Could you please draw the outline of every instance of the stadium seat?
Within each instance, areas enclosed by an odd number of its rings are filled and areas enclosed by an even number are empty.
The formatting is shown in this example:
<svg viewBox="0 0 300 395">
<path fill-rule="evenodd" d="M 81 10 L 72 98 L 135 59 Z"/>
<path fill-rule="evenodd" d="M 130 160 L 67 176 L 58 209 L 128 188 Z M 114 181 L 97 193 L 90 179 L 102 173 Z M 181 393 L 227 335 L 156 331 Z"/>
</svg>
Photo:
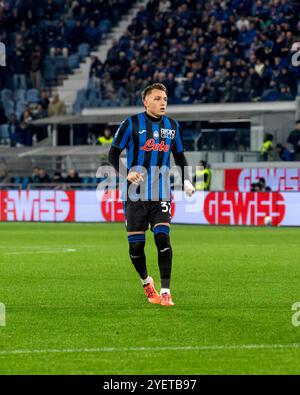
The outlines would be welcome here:
<svg viewBox="0 0 300 395">
<path fill-rule="evenodd" d="M 4 102 L 9 100 L 13 100 L 13 94 L 12 90 L 7 89 L 3 89 L 1 92 L 1 100 L 3 104 Z"/>
<path fill-rule="evenodd" d="M 111 30 L 112 26 L 111 22 L 107 19 L 105 19 L 101 21 L 98 26 L 99 30 L 99 31 L 102 35 L 102 33 L 107 33 Z"/>
<path fill-rule="evenodd" d="M 67 20 L 66 22 L 66 26 L 69 31 L 73 30 L 74 29 L 76 24 L 75 21 L 76 20 Z"/>
<path fill-rule="evenodd" d="M 6 143 L 9 139 L 8 125 L 6 124 L 2 124 L 4 125 L 0 125 L 0 143 L 2 144 Z"/>
<path fill-rule="evenodd" d="M 5 100 L 7 101 L 3 101 L 3 108 L 4 106 L 6 116 L 8 116 L 13 113 L 15 112 L 15 102 L 12 100 Z"/>
<path fill-rule="evenodd" d="M 31 89 L 27 90 L 27 101 L 30 103 L 37 103 L 39 100 L 39 91 L 36 89 Z"/>
<path fill-rule="evenodd" d="M 72 70 L 78 67 L 79 63 L 79 56 L 76 54 L 72 54 L 74 55 L 69 56 L 67 63 L 68 63 L 68 67 L 71 71 Z"/>
<path fill-rule="evenodd" d="M 90 177 L 83 177 L 82 180 L 83 183 L 86 184 L 91 182 L 90 179 Z"/>
<path fill-rule="evenodd" d="M 84 58 L 89 55 L 90 45 L 87 43 L 83 43 L 78 46 L 78 53 L 80 57 L 80 58 Z"/>
<path fill-rule="evenodd" d="M 17 184 L 22 183 L 23 180 L 22 177 L 12 177 L 11 180 L 12 183 L 16 183 Z"/>
<path fill-rule="evenodd" d="M 22 181 L 22 189 L 26 189 L 28 184 L 30 180 L 30 177 L 24 177 Z"/>
<path fill-rule="evenodd" d="M 20 101 L 20 100 L 24 102 L 26 101 L 26 90 L 22 89 L 18 89 L 20 90 L 16 90 L 15 93 L 14 98 L 16 101 Z"/>
<path fill-rule="evenodd" d="M 58 55 L 55 59 L 55 66 L 57 73 L 62 74 L 66 73 L 67 69 L 67 61 L 62 55 Z"/>
<path fill-rule="evenodd" d="M 73 103 L 72 108 L 73 113 L 77 114 L 81 112 L 83 110 L 84 106 L 84 102 L 82 101 L 77 100 Z"/>
<path fill-rule="evenodd" d="M 25 109 L 26 103 L 25 101 L 19 100 L 18 102 L 17 100 L 16 107 L 16 114 L 18 119 L 20 119 Z"/>
</svg>

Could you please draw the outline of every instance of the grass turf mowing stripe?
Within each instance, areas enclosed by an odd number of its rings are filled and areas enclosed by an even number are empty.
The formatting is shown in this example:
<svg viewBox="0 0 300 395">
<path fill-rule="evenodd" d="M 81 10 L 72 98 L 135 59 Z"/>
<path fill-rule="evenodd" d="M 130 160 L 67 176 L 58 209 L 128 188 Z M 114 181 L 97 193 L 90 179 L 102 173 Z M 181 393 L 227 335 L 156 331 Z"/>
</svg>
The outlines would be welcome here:
<svg viewBox="0 0 300 395">
<path fill-rule="evenodd" d="M 258 344 L 214 345 L 192 346 L 175 346 L 153 347 L 134 347 L 116 348 L 112 347 L 94 348 L 69 349 L 65 349 L 25 350 L 8 350 L 0 351 L 0 356 L 12 355 L 19 354 L 32 354 L 55 353 L 91 353 L 120 352 L 127 352 L 134 351 L 132 352 L 157 351 L 200 351 L 231 350 L 264 349 L 295 349 L 300 348 L 300 343 L 293 343 L 289 344 Z"/>
</svg>

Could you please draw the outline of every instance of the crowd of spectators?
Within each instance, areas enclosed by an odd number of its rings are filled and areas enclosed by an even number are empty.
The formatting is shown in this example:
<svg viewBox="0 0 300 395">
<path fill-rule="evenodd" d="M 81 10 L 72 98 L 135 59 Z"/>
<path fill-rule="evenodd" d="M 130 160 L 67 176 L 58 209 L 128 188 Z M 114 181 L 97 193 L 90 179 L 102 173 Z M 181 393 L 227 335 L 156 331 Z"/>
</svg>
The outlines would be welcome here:
<svg viewBox="0 0 300 395">
<path fill-rule="evenodd" d="M 88 177 L 83 178 L 79 176 L 78 172 L 74 169 L 69 169 L 65 177 L 62 176 L 61 172 L 54 172 L 51 178 L 45 168 L 36 166 L 32 170 L 31 176 L 25 177 L 10 177 L 7 170 L 0 166 L 0 184 L 22 184 L 22 187 L 26 187 L 30 184 L 35 187 L 51 184 L 54 186 L 57 184 L 63 184 L 65 187 L 65 184 L 78 184 L 90 182 L 95 182 Z"/>
<path fill-rule="evenodd" d="M 5 44 L 6 52 L 6 67 L 1 67 L 0 80 L 1 101 L 5 111 L 6 117 L 11 117 L 14 112 L 19 122 L 22 122 L 21 115 L 30 104 L 32 114 L 40 118 L 47 115 L 45 105 L 41 108 L 37 104 L 38 100 L 42 99 L 43 93 L 59 83 L 60 77 L 73 71 L 79 64 L 112 28 L 128 10 L 135 0 L 0 0 L 0 43 Z M 49 107 L 49 116 L 52 114 Z M 24 144 L 23 138 L 20 144 Z"/>
<path fill-rule="evenodd" d="M 270 133 L 266 133 L 261 147 L 260 156 L 260 160 L 265 161 L 272 161 L 276 160 L 283 161 L 300 161 L 300 120 L 297 120 L 295 129 L 290 132 L 287 139 L 287 143 L 293 148 L 290 149 L 281 143 L 277 143 L 275 147 L 273 142 L 274 136 Z"/>
<path fill-rule="evenodd" d="M 7 86 L 16 89 L 26 89 L 30 87 L 41 89 L 43 83 L 44 61 L 48 55 L 54 60 L 59 55 L 66 59 L 72 54 L 78 53 L 78 49 L 81 43 L 89 44 L 91 49 L 100 42 L 102 36 L 106 34 L 119 20 L 122 14 L 126 13 L 134 1 L 130 0 L 43 0 L 39 1 L 31 0 L 1 0 L 0 5 L 0 41 L 6 45 L 7 62 L 6 73 L 1 73 L 0 82 L 0 90 Z"/>
<path fill-rule="evenodd" d="M 36 98 L 34 102 L 28 103 L 24 102 L 21 108 L 16 112 L 10 112 L 8 116 L 1 101 L 0 102 L 0 143 L 8 143 L 12 146 L 20 147 L 25 146 L 32 146 L 34 140 L 38 142 L 44 139 L 47 135 L 46 127 L 42 126 L 33 126 L 32 122 L 49 116 L 60 115 L 64 115 L 66 111 L 64 102 L 60 100 L 59 95 L 56 93 L 49 99 L 47 90 L 42 90 L 40 96 Z"/>
<path fill-rule="evenodd" d="M 189 103 L 235 102 L 258 101 L 291 100 L 295 97 L 297 89 L 297 80 L 300 76 L 300 69 L 291 65 L 291 45 L 300 37 L 299 3 L 286 0 L 216 0 L 212 1 L 200 0 L 150 0 L 146 7 L 142 7 L 118 42 L 114 40 L 108 54 L 106 62 L 102 64 L 99 59 L 93 57 L 87 91 L 96 91 L 99 96 L 98 105 L 140 105 L 140 91 L 151 81 L 163 82 L 168 88 L 169 102 L 174 104 Z"/>
<path fill-rule="evenodd" d="M 52 178 L 50 177 L 45 169 L 41 167 L 34 167 L 29 182 L 34 184 L 47 183 L 47 184 L 52 183 L 81 183 L 82 181 L 81 177 L 79 177 L 78 172 L 74 169 L 70 169 L 65 177 L 62 176 L 61 172 L 56 172 L 54 173 Z"/>
</svg>

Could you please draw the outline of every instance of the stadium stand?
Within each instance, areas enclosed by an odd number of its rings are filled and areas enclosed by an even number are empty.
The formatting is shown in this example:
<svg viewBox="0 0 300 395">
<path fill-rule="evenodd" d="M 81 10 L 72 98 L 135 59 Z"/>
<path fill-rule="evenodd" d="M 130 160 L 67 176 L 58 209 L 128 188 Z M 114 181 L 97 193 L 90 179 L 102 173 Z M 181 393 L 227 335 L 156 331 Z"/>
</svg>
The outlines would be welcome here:
<svg viewBox="0 0 300 395">
<path fill-rule="evenodd" d="M 79 91 L 74 110 L 83 108 L 84 97 L 92 97 L 91 107 L 100 106 L 137 105 L 141 104 L 139 92 L 150 81 L 157 81 L 165 83 L 169 92 L 170 104 L 263 101 L 284 101 L 293 100 L 297 92 L 297 81 L 300 75 L 299 68 L 293 67 L 290 61 L 292 44 L 300 34 L 299 10 L 297 6 L 286 0 L 201 1 L 191 0 L 184 1 L 150 0 L 146 8 L 142 7 L 120 40 L 113 45 L 104 64 L 94 58 L 90 70 L 87 92 Z"/>
<path fill-rule="evenodd" d="M 27 1 L 5 0 L 0 3 L 0 41 L 6 45 L 7 66 L 1 69 L 0 82 L 1 100 L 7 117 L 16 112 L 19 121 L 25 105 L 31 105 L 31 110 L 35 110 L 40 98 L 42 88 L 50 89 L 62 82 L 66 75 L 72 73 L 89 54 L 92 50 L 119 20 L 135 1 L 129 0 L 91 1 L 83 0 L 79 2 L 71 0 L 64 1 L 60 0 L 46 0 L 39 2 L 31 0 Z"/>
<path fill-rule="evenodd" d="M 291 45 L 300 38 L 299 3 L 285 0 L 216 0 L 207 2 L 202 0 L 152 0 L 148 1 L 112 0 L 108 1 L 84 0 L 77 1 L 45 0 L 41 2 L 29 1 L 3 0 L 0 6 L 0 40 L 7 45 L 7 67 L 1 68 L 0 83 L 0 143 L 19 148 L 16 167 L 14 152 L 1 152 L 1 159 L 12 175 L 2 175 L 6 179 L 27 189 L 30 169 L 35 165 L 47 168 L 53 180 L 57 169 L 65 178 L 70 168 L 80 170 L 82 184 L 89 186 L 99 160 L 99 149 L 92 146 L 108 122 L 112 122 L 114 131 L 120 119 L 105 107 L 141 106 L 140 92 L 149 82 L 158 81 L 167 85 L 170 106 L 174 105 L 176 119 L 178 109 L 190 105 L 239 103 L 239 109 L 220 114 L 215 118 L 212 110 L 207 115 L 192 107 L 186 118 L 179 118 L 180 122 L 184 121 L 184 142 L 188 151 L 195 151 L 190 160 L 196 163 L 200 156 L 209 162 L 258 161 L 261 141 L 255 137 L 255 127 L 260 127 L 270 112 L 269 108 L 254 109 L 244 113 L 240 103 L 255 105 L 276 101 L 279 106 L 293 104 L 298 92 L 300 69 L 291 64 Z M 70 109 L 53 88 L 67 75 L 75 77 L 74 70 L 90 58 L 90 66 L 85 89 L 78 89 L 72 112 L 79 113 L 84 109 L 102 108 L 106 112 L 100 127 L 94 121 L 75 124 L 64 119 L 63 124 L 33 124 L 49 116 L 61 116 Z M 274 133 L 274 143 L 267 160 L 294 160 L 294 151 L 283 156 L 281 146 L 286 150 L 287 136 L 281 122 L 291 129 L 291 121 L 294 116 L 294 107 L 288 108 L 280 116 L 278 107 L 274 108 L 273 122 L 268 119 L 259 133 Z M 119 34 L 112 30 L 134 4 L 137 10 L 133 19 L 128 19 L 127 28 Z M 95 47 L 108 40 L 112 42 L 104 59 L 96 56 Z M 49 147 L 49 145 L 67 145 L 79 144 L 72 152 L 67 148 Z M 54 155 L 63 165 L 55 166 L 50 165 Z M 26 151 L 23 147 L 33 145 L 37 148 Z M 262 114 L 260 122 L 256 123 L 258 114 Z M 71 137 L 59 141 L 61 135 Z M 198 118 L 190 117 L 196 110 Z"/>
</svg>

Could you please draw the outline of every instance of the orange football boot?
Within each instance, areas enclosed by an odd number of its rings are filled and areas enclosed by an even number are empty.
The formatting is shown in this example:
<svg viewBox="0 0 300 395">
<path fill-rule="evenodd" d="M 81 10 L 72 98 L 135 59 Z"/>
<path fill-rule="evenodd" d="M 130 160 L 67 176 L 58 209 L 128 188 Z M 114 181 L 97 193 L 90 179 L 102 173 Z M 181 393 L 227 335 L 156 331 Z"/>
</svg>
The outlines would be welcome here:
<svg viewBox="0 0 300 395">
<path fill-rule="evenodd" d="M 150 283 L 144 286 L 144 291 L 147 297 L 149 302 L 153 304 L 160 304 L 160 297 L 156 290 L 154 286 L 154 282 L 152 278 L 150 276 Z"/>
<path fill-rule="evenodd" d="M 172 300 L 171 295 L 167 293 L 162 293 L 164 294 L 160 295 L 160 304 L 163 306 L 174 306 L 174 304 Z"/>
</svg>

